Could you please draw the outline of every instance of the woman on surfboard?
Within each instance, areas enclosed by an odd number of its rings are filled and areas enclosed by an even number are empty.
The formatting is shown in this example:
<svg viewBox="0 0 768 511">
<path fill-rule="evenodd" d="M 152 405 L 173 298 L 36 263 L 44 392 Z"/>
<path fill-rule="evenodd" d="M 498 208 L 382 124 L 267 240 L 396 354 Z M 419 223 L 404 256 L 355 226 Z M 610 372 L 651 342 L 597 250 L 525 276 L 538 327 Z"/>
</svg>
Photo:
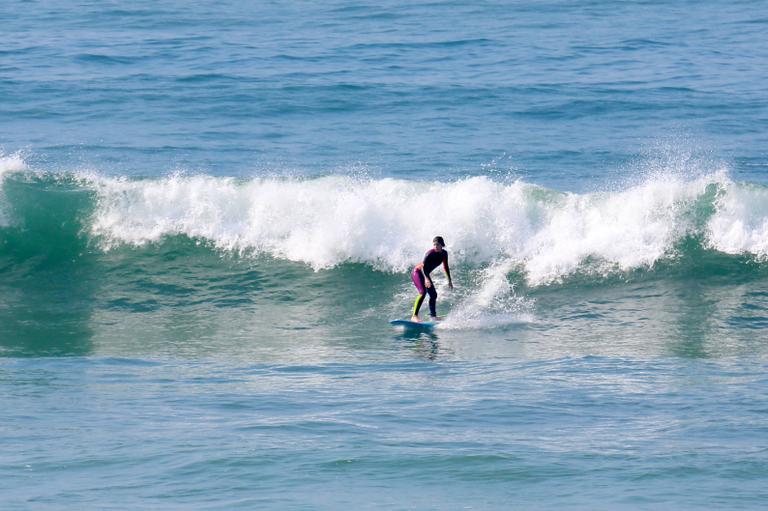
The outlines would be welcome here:
<svg viewBox="0 0 768 511">
<path fill-rule="evenodd" d="M 426 253 L 422 263 L 416 265 L 411 274 L 413 282 L 419 293 L 414 305 L 411 321 L 416 322 L 420 321 L 418 314 L 426 294 L 429 294 L 429 302 L 430 316 L 432 321 L 438 321 L 436 309 L 437 292 L 429 274 L 441 264 L 442 264 L 448 279 L 449 288 L 453 289 L 452 281 L 448 264 L 448 252 L 444 249 L 445 243 L 441 236 L 436 236 L 433 240 L 433 248 Z"/>
</svg>

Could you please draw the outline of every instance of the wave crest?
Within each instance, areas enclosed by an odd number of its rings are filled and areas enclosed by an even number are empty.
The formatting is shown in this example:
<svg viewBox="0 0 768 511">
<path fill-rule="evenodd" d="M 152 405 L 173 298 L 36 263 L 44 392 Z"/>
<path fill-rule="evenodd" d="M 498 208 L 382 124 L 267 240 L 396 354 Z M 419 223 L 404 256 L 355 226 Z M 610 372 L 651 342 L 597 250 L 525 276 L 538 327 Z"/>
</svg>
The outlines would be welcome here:
<svg viewBox="0 0 768 511">
<path fill-rule="evenodd" d="M 418 261 L 436 233 L 446 237 L 453 261 L 475 265 L 487 264 L 505 258 L 522 266 L 530 285 L 553 282 L 583 269 L 588 260 L 592 272 L 624 271 L 653 265 L 673 252 L 676 243 L 685 236 L 702 234 L 716 250 L 765 253 L 763 229 L 768 232 L 768 191 L 733 184 L 724 172 L 689 180 L 673 176 L 656 176 L 624 191 L 583 194 L 556 192 L 523 182 L 501 183 L 481 176 L 448 183 L 427 183 L 392 179 L 370 180 L 336 176 L 305 180 L 275 179 L 236 180 L 232 178 L 175 175 L 160 180 L 142 181 L 101 178 L 95 181 L 99 202 L 91 229 L 109 247 L 118 244 L 143 245 L 175 234 L 201 239 L 222 250 L 261 254 L 308 264 L 317 270 L 347 262 L 365 263 L 386 271 L 403 271 Z M 733 217 L 743 218 L 747 232 L 734 239 L 732 232 Z"/>
<path fill-rule="evenodd" d="M 453 182 L 428 182 L 336 176 L 309 179 L 263 178 L 240 180 L 234 178 L 179 174 L 153 179 L 133 179 L 95 175 L 60 176 L 30 175 L 20 155 L 0 156 L 0 170 L 4 171 L 0 196 L 0 226 L 10 226 L 16 219 L 27 226 L 53 232 L 63 221 L 79 227 L 70 230 L 72 236 L 91 238 L 103 251 L 122 246 L 140 247 L 180 235 L 226 252 L 270 257 L 304 263 L 319 270 L 347 263 L 362 263 L 387 272 L 405 271 L 420 260 L 435 234 L 445 236 L 453 264 L 502 268 L 525 276 L 528 286 L 546 285 L 579 274 L 603 275 L 652 267 L 663 260 L 680 256 L 693 239 L 700 248 L 730 255 L 746 255 L 762 261 L 768 257 L 768 187 L 732 182 L 724 170 L 692 178 L 655 173 L 639 183 L 618 191 L 579 194 L 549 190 L 523 181 L 499 182 L 486 177 L 473 177 Z M 14 172 L 21 172 L 26 179 L 13 179 Z M 77 201 L 70 200 L 74 191 L 80 191 Z"/>
</svg>

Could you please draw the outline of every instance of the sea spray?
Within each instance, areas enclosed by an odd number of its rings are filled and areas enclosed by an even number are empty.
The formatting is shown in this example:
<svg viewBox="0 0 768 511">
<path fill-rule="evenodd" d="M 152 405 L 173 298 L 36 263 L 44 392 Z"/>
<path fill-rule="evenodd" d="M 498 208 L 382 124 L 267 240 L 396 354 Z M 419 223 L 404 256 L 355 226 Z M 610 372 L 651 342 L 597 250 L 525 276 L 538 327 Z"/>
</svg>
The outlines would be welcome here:
<svg viewBox="0 0 768 511">
<path fill-rule="evenodd" d="M 509 258 L 503 258 L 488 266 L 472 272 L 473 276 L 465 281 L 471 281 L 470 288 L 467 292 L 458 291 L 463 296 L 453 305 L 450 315 L 441 326 L 448 329 L 498 328 L 508 325 L 533 322 L 535 317 L 533 313 L 534 300 L 518 295 L 515 291 L 515 283 L 508 277 L 520 264 L 513 259 Z"/>
</svg>

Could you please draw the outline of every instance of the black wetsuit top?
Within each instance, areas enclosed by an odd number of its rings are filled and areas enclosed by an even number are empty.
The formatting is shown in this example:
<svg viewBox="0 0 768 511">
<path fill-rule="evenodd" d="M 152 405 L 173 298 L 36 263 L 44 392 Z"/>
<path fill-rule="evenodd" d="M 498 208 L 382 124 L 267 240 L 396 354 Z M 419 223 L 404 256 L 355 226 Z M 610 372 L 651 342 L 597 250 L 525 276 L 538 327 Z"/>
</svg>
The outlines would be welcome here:
<svg viewBox="0 0 768 511">
<path fill-rule="evenodd" d="M 428 278 L 431 272 L 441 264 L 447 267 L 448 256 L 448 252 L 444 249 L 440 252 L 438 252 L 434 249 L 430 249 L 425 255 L 423 262 L 423 271 Z"/>
</svg>

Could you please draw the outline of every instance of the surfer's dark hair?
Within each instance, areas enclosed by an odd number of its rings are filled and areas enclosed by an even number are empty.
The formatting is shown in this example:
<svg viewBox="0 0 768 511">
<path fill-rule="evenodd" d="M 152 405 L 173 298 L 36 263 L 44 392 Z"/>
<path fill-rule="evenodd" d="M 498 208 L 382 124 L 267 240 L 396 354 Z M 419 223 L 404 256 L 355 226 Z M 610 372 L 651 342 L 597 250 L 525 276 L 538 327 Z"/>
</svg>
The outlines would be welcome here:
<svg viewBox="0 0 768 511">
<path fill-rule="evenodd" d="M 445 247 L 445 243 L 442 236 L 436 236 L 433 240 L 433 245 L 434 243 L 438 243 L 443 247 Z"/>
</svg>

